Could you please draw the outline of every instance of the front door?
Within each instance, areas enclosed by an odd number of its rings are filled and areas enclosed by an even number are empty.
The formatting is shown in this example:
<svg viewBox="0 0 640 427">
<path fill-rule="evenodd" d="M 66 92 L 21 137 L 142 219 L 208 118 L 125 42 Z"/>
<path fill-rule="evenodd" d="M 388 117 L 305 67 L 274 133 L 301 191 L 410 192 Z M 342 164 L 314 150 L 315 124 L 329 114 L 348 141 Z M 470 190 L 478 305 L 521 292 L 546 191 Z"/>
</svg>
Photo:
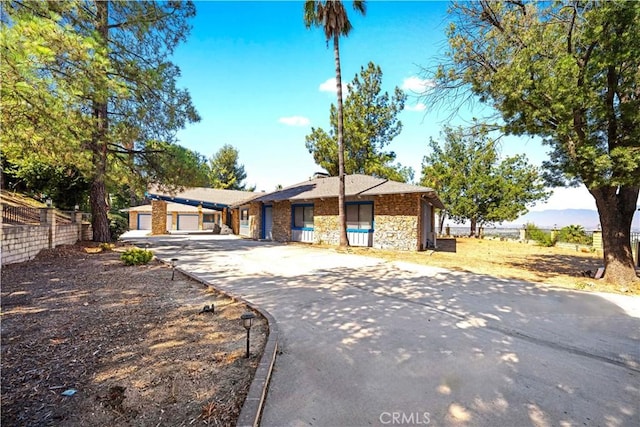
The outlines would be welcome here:
<svg viewBox="0 0 640 427">
<path fill-rule="evenodd" d="M 262 234 L 262 238 L 266 240 L 273 240 L 272 231 L 273 221 L 272 210 L 272 206 L 263 206 L 263 221 Z"/>
</svg>

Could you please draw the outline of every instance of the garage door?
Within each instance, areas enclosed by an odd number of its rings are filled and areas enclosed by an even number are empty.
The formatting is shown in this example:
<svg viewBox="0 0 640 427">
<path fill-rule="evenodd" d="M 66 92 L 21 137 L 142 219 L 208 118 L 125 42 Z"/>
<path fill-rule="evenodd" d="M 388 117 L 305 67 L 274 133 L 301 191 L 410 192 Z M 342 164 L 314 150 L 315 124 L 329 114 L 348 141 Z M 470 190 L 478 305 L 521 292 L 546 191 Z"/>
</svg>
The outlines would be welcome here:
<svg viewBox="0 0 640 427">
<path fill-rule="evenodd" d="M 198 230 L 198 215 L 178 214 L 178 224 L 177 230 Z"/>
<path fill-rule="evenodd" d="M 139 212 L 138 216 L 138 220 L 137 229 L 140 230 L 150 230 L 151 228 L 151 214 L 140 214 Z"/>
</svg>

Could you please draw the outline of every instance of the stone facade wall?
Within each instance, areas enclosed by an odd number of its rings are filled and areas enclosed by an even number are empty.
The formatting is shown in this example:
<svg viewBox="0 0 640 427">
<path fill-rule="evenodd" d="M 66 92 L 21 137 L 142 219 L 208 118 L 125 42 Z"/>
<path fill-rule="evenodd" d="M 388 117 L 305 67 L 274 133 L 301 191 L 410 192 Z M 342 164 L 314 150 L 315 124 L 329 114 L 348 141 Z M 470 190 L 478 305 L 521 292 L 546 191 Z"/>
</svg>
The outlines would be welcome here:
<svg viewBox="0 0 640 427">
<path fill-rule="evenodd" d="M 262 224 L 262 204 L 259 202 L 251 202 L 249 205 L 249 220 L 250 238 L 257 240 L 261 238 Z"/>
<path fill-rule="evenodd" d="M 420 199 L 418 194 L 412 194 L 408 195 L 389 195 L 379 196 L 375 198 L 374 209 L 374 219 L 375 223 L 374 227 L 373 246 L 380 249 L 390 249 L 415 251 L 420 249 L 421 236 L 422 232 L 421 209 Z"/>
<path fill-rule="evenodd" d="M 272 233 L 274 240 L 280 242 L 287 242 L 291 240 L 291 203 L 288 201 L 282 201 L 280 202 L 274 202 L 272 205 L 273 224 Z"/>
<path fill-rule="evenodd" d="M 239 234 L 240 222 L 240 211 L 237 207 L 236 209 L 230 210 L 228 214 L 231 218 L 231 226 L 233 233 L 234 234 L 238 235 Z"/>
<path fill-rule="evenodd" d="M 151 231 L 151 235 L 160 235 L 167 234 L 167 202 L 160 200 L 151 200 L 152 208 Z"/>
<path fill-rule="evenodd" d="M 130 230 L 134 230 L 137 229 L 138 223 L 138 212 L 134 211 L 129 211 L 129 228 Z"/>
<path fill-rule="evenodd" d="M 339 221 L 338 214 L 338 198 L 330 198 L 326 199 L 314 200 L 314 243 L 321 244 L 338 245 L 340 242 Z"/>
</svg>

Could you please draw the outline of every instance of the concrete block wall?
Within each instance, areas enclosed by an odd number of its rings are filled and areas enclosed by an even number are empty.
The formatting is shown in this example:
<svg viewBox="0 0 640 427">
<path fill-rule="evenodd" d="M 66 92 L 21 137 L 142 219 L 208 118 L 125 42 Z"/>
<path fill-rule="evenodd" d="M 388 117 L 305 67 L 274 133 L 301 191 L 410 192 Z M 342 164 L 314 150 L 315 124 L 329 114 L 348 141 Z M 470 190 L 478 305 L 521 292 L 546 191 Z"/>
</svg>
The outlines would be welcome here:
<svg viewBox="0 0 640 427">
<path fill-rule="evenodd" d="M 81 239 L 81 226 L 78 224 L 57 224 L 54 230 L 53 239 L 53 247 L 66 244 L 74 244 Z"/>
<path fill-rule="evenodd" d="M 91 241 L 93 238 L 92 225 L 88 223 L 82 223 L 81 225 L 80 223 L 81 229 L 81 234 L 80 240 L 83 241 Z"/>
<path fill-rule="evenodd" d="M 34 258 L 41 250 L 49 247 L 50 229 L 48 225 L 25 225 L 21 226 L 2 226 L 1 261 L 2 265 L 26 261 Z"/>
<path fill-rule="evenodd" d="M 1 264 L 3 265 L 27 261 L 34 258 L 41 250 L 55 247 L 60 245 L 69 244 L 74 244 L 80 240 L 92 240 L 92 232 L 91 225 L 86 223 L 73 223 L 71 224 L 56 224 L 53 228 L 50 224 L 32 225 L 6 225 L 2 227 L 1 248 Z"/>
</svg>

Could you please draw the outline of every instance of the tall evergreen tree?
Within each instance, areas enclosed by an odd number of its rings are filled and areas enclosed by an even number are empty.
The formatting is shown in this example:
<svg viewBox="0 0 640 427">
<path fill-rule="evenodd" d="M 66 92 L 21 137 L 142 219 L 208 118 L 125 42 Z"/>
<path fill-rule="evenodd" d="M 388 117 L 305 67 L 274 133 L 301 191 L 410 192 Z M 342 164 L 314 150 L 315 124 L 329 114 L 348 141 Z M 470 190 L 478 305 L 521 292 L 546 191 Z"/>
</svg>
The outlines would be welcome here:
<svg viewBox="0 0 640 427">
<path fill-rule="evenodd" d="M 176 160 L 160 145 L 175 143 L 175 132 L 189 122 L 199 120 L 188 93 L 175 85 L 180 70 L 168 60 L 175 47 L 187 37 L 189 30 L 188 19 L 195 15 L 195 8 L 192 2 L 154 2 L 68 0 L 57 2 L 21 1 L 3 3 L 2 48 L 2 101 L 9 107 L 1 113 L 3 129 L 12 129 L 3 136 L 3 154 L 17 162 L 34 157 L 50 163 L 62 160 L 79 168 L 91 183 L 90 196 L 94 241 L 107 241 L 111 239 L 107 214 L 109 207 L 107 186 L 128 178 L 120 174 L 126 170 L 135 172 L 143 179 L 158 174 L 143 169 L 143 165 L 165 164 Z M 181 184 L 183 176 L 162 176 L 164 184 Z"/>
<path fill-rule="evenodd" d="M 362 67 L 360 73 L 356 75 L 351 83 L 347 85 L 348 94 L 344 102 L 343 112 L 344 118 L 344 164 L 345 174 L 361 173 L 404 182 L 410 181 L 413 177 L 413 171 L 399 164 L 392 164 L 396 156 L 394 151 L 383 151 L 402 130 L 402 124 L 397 117 L 404 107 L 406 96 L 400 88 L 396 87 L 391 97 L 388 92 L 382 93 L 382 70 L 371 61 L 366 68 Z M 325 169 L 332 176 L 337 176 L 339 172 L 337 149 L 337 108 L 332 103 L 330 111 L 331 130 L 327 132 L 321 128 L 311 128 L 311 134 L 306 136 L 306 147 L 313 156 L 316 163 Z"/>
<path fill-rule="evenodd" d="M 314 27 L 322 27 L 327 43 L 332 39 L 333 45 L 336 75 L 337 103 L 337 130 L 339 177 L 338 207 L 340 228 L 340 246 L 348 246 L 345 204 L 345 181 L 344 158 L 343 111 L 342 83 L 341 72 L 339 42 L 340 36 L 347 36 L 352 28 L 342 1 L 334 0 L 321 1 L 317 0 L 307 0 L 304 4 L 304 22 L 307 28 Z M 366 11 L 365 1 L 359 0 L 353 2 L 353 6 L 356 11 L 364 15 Z"/>
<path fill-rule="evenodd" d="M 243 165 L 239 163 L 239 153 L 237 149 L 232 146 L 227 144 L 222 147 L 210 160 L 210 173 L 209 177 L 210 183 L 213 188 L 234 190 L 250 191 L 254 191 L 255 187 L 247 188 L 247 184 L 243 182 L 246 178 L 246 173 Z"/>
</svg>

